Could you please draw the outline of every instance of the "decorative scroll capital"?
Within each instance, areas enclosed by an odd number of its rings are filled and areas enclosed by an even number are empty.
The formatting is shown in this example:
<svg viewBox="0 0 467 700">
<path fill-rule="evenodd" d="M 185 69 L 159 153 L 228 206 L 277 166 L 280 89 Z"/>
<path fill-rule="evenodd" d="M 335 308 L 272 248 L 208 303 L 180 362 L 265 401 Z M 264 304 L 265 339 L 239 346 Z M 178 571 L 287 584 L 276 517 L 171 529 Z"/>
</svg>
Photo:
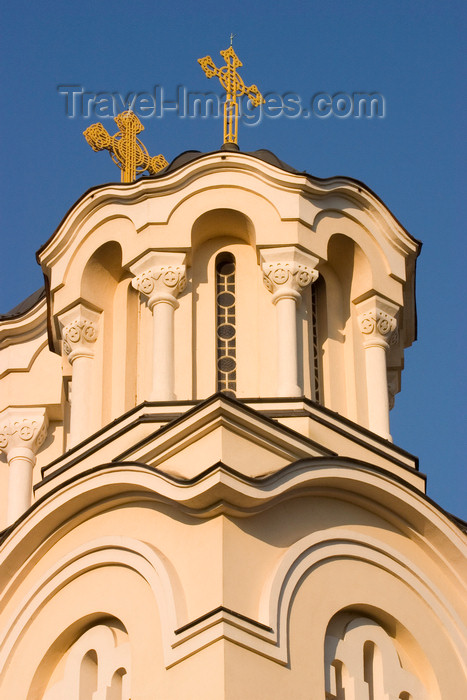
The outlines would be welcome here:
<svg viewBox="0 0 467 700">
<path fill-rule="evenodd" d="M 273 295 L 272 300 L 274 304 L 281 298 L 292 298 L 298 302 L 302 291 L 316 280 L 319 274 L 315 267 L 319 259 L 304 252 L 293 246 L 288 247 L 261 249 L 261 257 L 264 285 Z"/>
<path fill-rule="evenodd" d="M 397 322 L 396 317 L 399 310 L 398 306 L 376 295 L 356 305 L 356 307 L 359 313 L 358 318 L 359 327 L 364 337 L 364 347 L 378 346 L 387 349 L 395 337 L 397 326 Z"/>
<path fill-rule="evenodd" d="M 98 336 L 98 326 L 100 314 L 94 310 L 89 308 L 82 304 L 78 305 L 60 315 L 59 320 L 63 342 L 63 349 L 71 364 L 79 357 L 93 357 Z"/>
<path fill-rule="evenodd" d="M 178 306 L 177 297 L 186 288 L 186 270 L 185 261 L 186 255 L 182 253 L 169 253 L 152 251 L 141 258 L 128 269 L 136 276 L 132 281 L 132 286 L 142 294 L 148 297 L 148 304 L 151 311 L 155 304 L 163 302 L 169 303 L 176 308 Z"/>
<path fill-rule="evenodd" d="M 45 408 L 15 407 L 17 408 L 8 408 L 0 413 L 0 450 L 4 451 L 9 461 L 12 458 L 15 452 L 22 452 L 24 457 L 25 451 L 30 451 L 34 456 L 45 440 L 47 433 L 48 422 Z"/>
</svg>

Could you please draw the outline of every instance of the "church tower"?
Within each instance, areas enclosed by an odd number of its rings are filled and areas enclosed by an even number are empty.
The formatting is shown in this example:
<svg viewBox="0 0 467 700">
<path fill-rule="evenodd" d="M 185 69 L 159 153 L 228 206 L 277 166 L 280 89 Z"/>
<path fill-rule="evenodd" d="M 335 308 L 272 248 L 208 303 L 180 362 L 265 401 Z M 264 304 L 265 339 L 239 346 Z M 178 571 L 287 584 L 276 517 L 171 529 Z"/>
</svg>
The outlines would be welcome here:
<svg viewBox="0 0 467 700">
<path fill-rule="evenodd" d="M 388 416 L 400 384 L 405 352 L 416 337 L 415 265 L 420 246 L 366 185 L 344 177 L 321 180 L 293 169 L 268 151 L 242 152 L 231 146 L 212 153 L 185 152 L 159 173 L 133 181 L 94 187 L 80 198 L 37 254 L 46 288 L 0 319 L 0 375 L 1 521 L 0 696 L 17 700 L 445 700 L 467 696 L 464 526 L 425 496 L 425 478 L 416 458 L 393 443 Z"/>
</svg>

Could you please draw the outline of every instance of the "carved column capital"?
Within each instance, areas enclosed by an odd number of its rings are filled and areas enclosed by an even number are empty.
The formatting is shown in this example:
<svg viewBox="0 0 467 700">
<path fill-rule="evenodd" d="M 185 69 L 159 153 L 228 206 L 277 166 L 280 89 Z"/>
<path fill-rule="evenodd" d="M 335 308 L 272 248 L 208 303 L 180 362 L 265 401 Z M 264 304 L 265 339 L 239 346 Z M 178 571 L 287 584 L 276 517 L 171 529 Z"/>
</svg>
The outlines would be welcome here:
<svg viewBox="0 0 467 700">
<path fill-rule="evenodd" d="M 48 422 L 45 408 L 8 408 L 0 413 L 0 450 L 4 451 L 9 462 L 15 456 L 22 454 L 20 456 L 32 459 L 43 443 L 46 437 L 47 432 Z"/>
<path fill-rule="evenodd" d="M 293 246 L 288 247 L 261 249 L 261 257 L 264 285 L 273 295 L 272 301 L 275 305 L 279 299 L 290 298 L 298 301 L 302 291 L 316 280 L 319 274 L 315 267 L 319 259 L 310 255 Z"/>
<path fill-rule="evenodd" d="M 357 304 L 359 328 L 364 337 L 364 347 L 379 346 L 386 350 L 396 337 L 397 322 L 396 317 L 400 307 L 376 295 L 371 298 Z"/>
<path fill-rule="evenodd" d="M 63 349 L 71 364 L 79 357 L 93 357 L 98 336 L 98 326 L 100 314 L 94 310 L 87 307 L 83 304 L 79 304 L 60 315 L 58 320 L 60 325 L 63 343 Z"/>
<path fill-rule="evenodd" d="M 163 302 L 171 304 L 174 308 L 178 307 L 177 297 L 186 287 L 185 253 L 170 253 L 153 251 L 145 255 L 130 267 L 130 271 L 136 276 L 132 281 L 132 286 L 148 298 L 148 305 L 151 311 L 155 304 Z"/>
</svg>

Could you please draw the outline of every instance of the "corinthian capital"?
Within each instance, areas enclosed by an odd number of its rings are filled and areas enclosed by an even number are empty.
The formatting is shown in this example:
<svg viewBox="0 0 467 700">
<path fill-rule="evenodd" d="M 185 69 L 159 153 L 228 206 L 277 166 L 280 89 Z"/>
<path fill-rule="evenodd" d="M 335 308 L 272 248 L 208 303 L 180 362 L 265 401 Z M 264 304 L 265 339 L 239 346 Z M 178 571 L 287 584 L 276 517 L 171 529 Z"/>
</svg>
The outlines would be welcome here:
<svg viewBox="0 0 467 700">
<path fill-rule="evenodd" d="M 130 267 L 130 271 L 136 276 L 132 281 L 132 286 L 148 298 L 148 304 L 151 310 L 156 303 L 164 301 L 170 303 L 174 306 L 178 306 L 176 299 L 186 286 L 186 278 L 185 253 L 152 252 L 146 254 Z"/>
<path fill-rule="evenodd" d="M 15 452 L 27 450 L 35 454 L 43 443 L 46 437 L 48 424 L 46 412 L 46 408 L 8 408 L 0 413 L 0 450 L 4 451 L 9 460 Z"/>
<path fill-rule="evenodd" d="M 93 357 L 95 344 L 98 337 L 98 325 L 100 314 L 94 310 L 87 307 L 83 304 L 79 304 L 60 315 L 58 320 L 60 325 L 63 343 L 63 349 L 71 364 L 78 357 Z"/>
<path fill-rule="evenodd" d="M 374 345 L 380 346 L 387 349 L 391 343 L 397 328 L 397 322 L 396 317 L 399 307 L 391 302 L 376 295 L 356 305 L 357 309 L 359 313 L 358 317 L 359 327 L 364 337 L 364 346 L 367 347 Z"/>
<path fill-rule="evenodd" d="M 261 257 L 264 285 L 273 295 L 273 304 L 282 298 L 292 298 L 296 300 L 300 299 L 300 294 L 305 288 L 316 280 L 319 274 L 315 267 L 319 259 L 310 255 L 293 246 L 288 247 L 261 249 Z"/>
</svg>

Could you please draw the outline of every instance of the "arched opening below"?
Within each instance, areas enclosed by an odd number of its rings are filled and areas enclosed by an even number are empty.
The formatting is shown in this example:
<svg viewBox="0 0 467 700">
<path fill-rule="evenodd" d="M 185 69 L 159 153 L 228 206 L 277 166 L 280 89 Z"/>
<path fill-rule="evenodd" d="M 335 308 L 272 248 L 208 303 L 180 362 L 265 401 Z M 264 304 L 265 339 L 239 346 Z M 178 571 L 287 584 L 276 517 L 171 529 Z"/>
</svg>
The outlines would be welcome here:
<svg viewBox="0 0 467 700">
<path fill-rule="evenodd" d="M 370 700 L 384 700 L 389 697 L 396 697 L 400 700 L 427 700 L 428 696 L 424 681 L 423 669 L 418 669 L 411 656 L 413 651 L 404 644 L 407 640 L 405 635 L 402 642 L 397 631 L 400 624 L 394 620 L 387 629 L 380 622 L 350 611 L 346 612 L 342 611 L 333 617 L 328 626 L 324 650 L 325 662 L 326 700 L 343 700 L 352 694 L 355 688 L 359 688 L 364 697 Z"/>
<path fill-rule="evenodd" d="M 93 700 L 93 696 L 98 687 L 98 659 L 96 651 L 92 649 L 85 654 L 81 662 L 79 676 L 79 700 Z"/>
</svg>

